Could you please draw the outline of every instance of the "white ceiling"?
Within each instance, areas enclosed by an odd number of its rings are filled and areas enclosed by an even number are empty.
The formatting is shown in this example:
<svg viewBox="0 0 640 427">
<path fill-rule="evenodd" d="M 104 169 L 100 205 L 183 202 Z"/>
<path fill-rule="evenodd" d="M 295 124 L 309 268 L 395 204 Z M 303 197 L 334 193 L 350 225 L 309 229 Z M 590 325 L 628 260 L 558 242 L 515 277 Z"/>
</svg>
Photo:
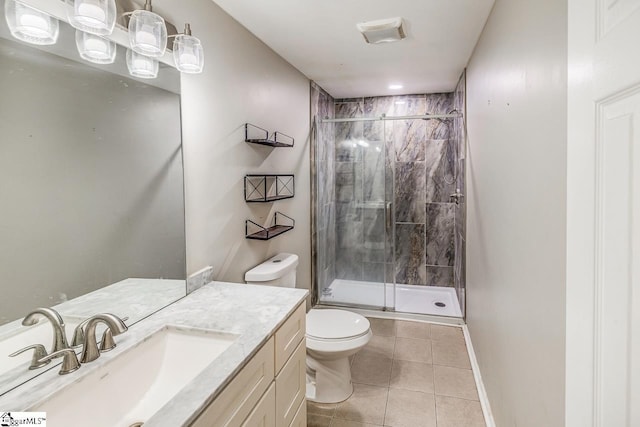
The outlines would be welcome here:
<svg viewBox="0 0 640 427">
<path fill-rule="evenodd" d="M 469 59 L 495 0 L 271 0 L 267 1 L 245 0 L 213 0 L 223 9 L 290 63 L 336 98 L 398 94 L 451 92 Z M 403 17 L 407 38 L 399 42 L 374 45 L 366 44 L 355 23 L 387 18 L 396 16 Z M 388 86 L 395 83 L 404 85 L 401 90 L 390 90 Z"/>
</svg>

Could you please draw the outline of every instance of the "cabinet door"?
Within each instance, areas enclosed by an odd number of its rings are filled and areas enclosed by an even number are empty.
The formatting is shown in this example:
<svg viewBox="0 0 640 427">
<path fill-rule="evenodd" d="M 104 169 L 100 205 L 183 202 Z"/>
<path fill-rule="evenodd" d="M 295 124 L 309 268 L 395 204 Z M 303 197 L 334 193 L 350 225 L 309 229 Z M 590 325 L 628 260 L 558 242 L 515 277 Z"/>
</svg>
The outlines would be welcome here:
<svg viewBox="0 0 640 427">
<path fill-rule="evenodd" d="M 251 413 L 241 426 L 244 427 L 276 427 L 276 414 L 275 405 L 276 401 L 275 384 L 272 384 L 271 386 Z M 306 427 L 306 419 L 305 424 L 303 427 Z"/>
<path fill-rule="evenodd" d="M 276 418 L 278 426 L 289 426 L 293 420 L 301 403 L 305 402 L 306 384 L 306 351 L 305 340 L 303 340 L 297 348 L 291 357 L 276 377 Z"/>
<path fill-rule="evenodd" d="M 220 394 L 202 413 L 191 426 L 193 427 L 236 427 L 241 425 L 253 409 L 273 381 L 274 375 L 274 341 L 272 337 L 258 352 L 225 388 Z"/>
<path fill-rule="evenodd" d="M 307 415 L 306 400 L 303 400 L 299 407 L 295 416 L 290 426 L 288 427 L 307 427 Z"/>
<path fill-rule="evenodd" d="M 285 363 L 294 352 L 305 336 L 306 330 L 306 304 L 304 301 L 276 332 L 275 337 L 275 372 L 279 373 Z"/>
</svg>

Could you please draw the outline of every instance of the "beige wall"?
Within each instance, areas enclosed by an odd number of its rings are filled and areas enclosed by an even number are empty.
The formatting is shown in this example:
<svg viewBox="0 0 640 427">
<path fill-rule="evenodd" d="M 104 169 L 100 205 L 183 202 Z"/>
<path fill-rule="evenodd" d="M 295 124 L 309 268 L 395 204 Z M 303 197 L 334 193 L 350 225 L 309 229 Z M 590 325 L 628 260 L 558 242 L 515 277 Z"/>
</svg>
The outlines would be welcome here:
<svg viewBox="0 0 640 427">
<path fill-rule="evenodd" d="M 567 65 L 567 1 L 547 0 L 497 1 L 468 67 L 468 189 L 467 266 L 468 324 L 497 426 L 552 427 L 564 425 L 565 265 L 566 197 Z"/>
<path fill-rule="evenodd" d="M 186 0 L 180 2 L 180 9 L 171 14 L 177 21 L 189 19 L 195 35 L 201 39 L 207 53 L 204 74 L 182 76 L 183 143 L 185 159 L 187 271 L 191 274 L 208 265 L 213 265 L 215 280 L 242 282 L 245 271 L 272 255 L 282 251 L 297 253 L 300 257 L 298 287 L 309 288 L 310 281 L 309 100 L 309 80 L 250 33 L 212 2 L 207 0 Z M 246 173 L 295 173 L 296 198 L 269 204 L 246 204 L 243 195 L 243 178 Z M 276 209 L 297 220 L 295 229 L 268 242 L 246 240 L 244 236 L 246 218 L 267 225 Z M 268 129 L 280 131 L 295 138 L 295 147 L 274 149 L 245 143 L 243 125 L 246 121 Z"/>
</svg>

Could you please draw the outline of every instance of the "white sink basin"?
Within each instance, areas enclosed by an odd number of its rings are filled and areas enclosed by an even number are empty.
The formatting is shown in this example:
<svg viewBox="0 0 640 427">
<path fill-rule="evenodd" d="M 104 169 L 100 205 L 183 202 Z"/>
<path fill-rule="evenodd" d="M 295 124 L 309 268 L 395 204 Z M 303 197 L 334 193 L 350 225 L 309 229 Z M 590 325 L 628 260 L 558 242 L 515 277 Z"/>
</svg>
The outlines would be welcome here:
<svg viewBox="0 0 640 427">
<path fill-rule="evenodd" d="M 45 319 L 40 319 L 36 325 L 21 327 L 14 332 L 8 334 L 0 340 L 0 375 L 20 366 L 24 364 L 24 371 L 27 371 L 34 351 L 28 351 L 14 357 L 7 356 L 18 350 L 34 344 L 43 344 L 48 353 L 51 349 L 53 340 L 53 329 L 51 323 Z M 70 318 L 65 317 L 65 330 L 70 344 L 75 328 L 83 319 Z M 47 369 L 61 360 L 55 360 L 39 370 Z"/>
<path fill-rule="evenodd" d="M 48 420 L 52 425 L 106 427 L 128 427 L 135 423 L 146 421 L 233 343 L 237 335 L 213 331 L 191 331 L 170 327 L 166 327 L 148 337 L 145 341 L 116 357 L 105 365 L 58 392 L 50 399 L 30 410 L 37 411 L 46 411 Z M 82 366 L 78 372 L 70 375 L 79 375 L 82 371 Z M 100 357 L 109 357 L 108 353 Z"/>
</svg>

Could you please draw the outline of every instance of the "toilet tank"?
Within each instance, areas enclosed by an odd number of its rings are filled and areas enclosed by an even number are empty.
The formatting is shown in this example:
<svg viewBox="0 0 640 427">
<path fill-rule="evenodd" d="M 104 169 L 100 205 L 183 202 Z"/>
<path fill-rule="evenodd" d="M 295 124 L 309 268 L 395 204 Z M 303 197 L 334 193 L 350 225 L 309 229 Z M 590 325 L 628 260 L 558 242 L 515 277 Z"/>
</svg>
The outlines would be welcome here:
<svg viewBox="0 0 640 427">
<path fill-rule="evenodd" d="M 298 263 L 298 255 L 286 253 L 281 253 L 263 262 L 245 273 L 245 282 L 248 284 L 256 284 L 272 286 L 287 287 L 294 288 L 296 283 L 296 270 Z"/>
</svg>

